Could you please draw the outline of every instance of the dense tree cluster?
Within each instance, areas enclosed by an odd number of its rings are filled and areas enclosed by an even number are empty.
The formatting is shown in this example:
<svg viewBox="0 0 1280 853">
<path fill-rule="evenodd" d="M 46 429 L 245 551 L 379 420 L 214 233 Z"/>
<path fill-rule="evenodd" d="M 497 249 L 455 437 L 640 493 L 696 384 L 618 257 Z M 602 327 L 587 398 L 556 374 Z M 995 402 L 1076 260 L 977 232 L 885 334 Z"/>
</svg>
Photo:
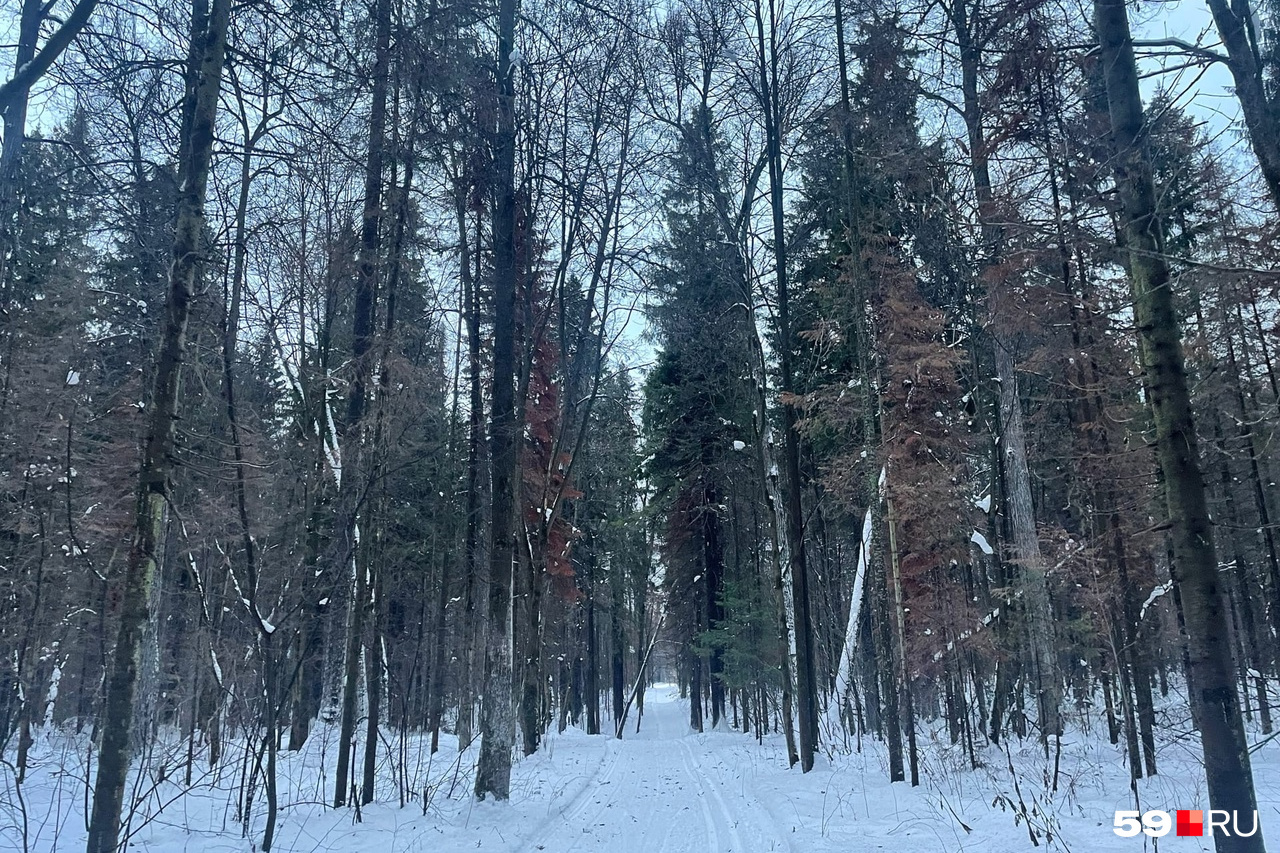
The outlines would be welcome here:
<svg viewBox="0 0 1280 853">
<path fill-rule="evenodd" d="M 262 850 L 273 844 L 278 753 L 324 738 L 324 799 L 339 807 L 431 796 L 404 752 L 410 738 L 456 735 L 478 797 L 508 798 L 513 749 L 536 753 L 551 726 L 622 735 L 651 681 L 673 679 L 688 698 L 691 726 L 784 733 L 791 762 L 807 772 L 820 752 L 885 742 L 891 779 L 919 782 L 922 729 L 934 725 L 977 767 L 983 744 L 1037 738 L 1052 776 L 1066 731 L 1104 725 L 1135 779 L 1158 772 L 1157 728 L 1183 720 L 1202 734 L 1211 802 L 1246 809 L 1253 800 L 1245 726 L 1272 732 L 1280 629 L 1276 228 L 1280 186 L 1275 7 L 1208 0 L 1222 48 L 1134 39 L 1123 1 L 1098 0 L 1091 23 L 1037 0 L 948 0 L 934 4 L 689 0 L 663 4 L 447 0 L 277 4 L 160 0 L 128 7 L 65 0 L 16 8 L 10 79 L 0 93 L 0 753 L 19 786 L 41 726 L 89 732 L 95 744 L 89 826 L 92 853 L 115 851 L 132 810 L 129 770 L 146 762 L 194 787 L 232 741 L 244 745 L 239 820 L 266 814 Z M 1231 69 L 1245 132 L 1239 144 L 1209 137 L 1175 71 L 1218 62 Z M 1144 105 L 1141 77 L 1160 82 Z"/>
</svg>

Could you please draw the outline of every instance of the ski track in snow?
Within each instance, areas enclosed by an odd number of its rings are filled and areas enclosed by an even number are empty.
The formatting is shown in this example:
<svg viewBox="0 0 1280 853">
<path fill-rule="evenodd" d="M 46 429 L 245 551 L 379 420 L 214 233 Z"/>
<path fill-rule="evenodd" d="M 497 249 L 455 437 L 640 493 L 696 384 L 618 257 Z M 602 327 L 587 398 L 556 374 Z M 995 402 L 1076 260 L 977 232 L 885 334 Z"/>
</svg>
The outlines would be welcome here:
<svg viewBox="0 0 1280 853">
<path fill-rule="evenodd" d="M 516 850 L 537 849 L 547 849 L 552 842 L 548 840 L 562 833 L 565 826 L 581 826 L 584 815 L 594 806 L 598 806 L 602 801 L 607 803 L 613 792 L 610 786 L 622 754 L 615 744 L 609 743 L 595 774 L 587 778 L 561 809 L 550 814 L 535 834 L 517 846 Z"/>
<path fill-rule="evenodd" d="M 995 746 L 980 750 L 981 769 L 971 771 L 963 747 L 947 744 L 945 728 L 922 731 L 922 785 L 888 784 L 883 746 L 868 739 L 862 754 L 819 756 L 811 774 L 788 767 L 782 736 L 773 731 L 763 741 L 728 728 L 696 734 L 688 724 L 688 704 L 670 684 L 650 689 L 638 733 L 630 726 L 621 741 L 606 735 L 591 738 L 576 729 L 550 734 L 536 755 L 515 760 L 509 802 L 476 802 L 470 793 L 473 750 L 459 758 L 451 741 L 432 759 L 427 738 L 413 738 L 406 756 L 416 791 L 434 791 L 426 815 L 419 799 L 400 809 L 389 754 L 383 754 L 377 803 L 365 807 L 359 824 L 354 811 L 326 806 L 334 733 L 320 726 L 301 752 L 281 752 L 281 811 L 274 853 L 530 853 L 1049 853 L 1137 853 L 1154 849 L 1149 840 L 1117 838 L 1111 830 L 1114 810 L 1134 808 L 1121 745 L 1108 744 L 1105 730 L 1072 731 L 1064 746 L 1060 792 L 1049 793 L 1038 743 L 1033 739 L 1014 744 L 1011 757 Z M 168 778 L 144 797 L 144 813 L 134 817 L 130 853 L 255 853 L 265 820 L 259 791 L 248 832 L 234 819 L 244 742 L 229 740 L 225 759 L 214 771 L 199 767 L 196 786 L 184 794 L 176 781 L 185 747 L 180 738 L 135 764 L 145 792 L 158 769 L 168 767 Z M 31 774 L 20 806 L 10 777 L 0 766 L 0 850 L 19 849 L 24 820 L 31 853 L 60 853 L 84 848 L 86 735 L 45 729 L 34 744 Z M 1206 804 L 1197 742 L 1183 735 L 1185 700 L 1174 695 L 1161 712 L 1173 735 L 1161 737 L 1161 775 L 1140 782 L 1142 807 L 1169 810 Z M 1264 833 L 1280 813 L 1280 741 L 1264 743 L 1253 761 Z M 1211 840 L 1168 836 L 1160 840 L 1159 853 L 1208 853 Z M 1038 852 L 1013 805 L 1024 796 L 1040 837 Z M 1010 757 L 1018 768 L 1020 796 L 1006 771 Z"/>
<path fill-rule="evenodd" d="M 598 774 L 532 836 L 517 844 L 514 850 L 587 851 L 631 848 L 659 853 L 680 853 L 691 850 L 708 850 L 723 853 L 790 850 L 772 829 L 751 816 L 764 814 L 760 805 L 743 790 L 739 795 L 726 790 L 724 776 L 700 759 L 707 745 L 692 743 L 706 737 L 694 734 L 686 721 L 687 705 L 659 692 L 650 698 L 639 732 L 609 743 L 609 755 Z"/>
<path fill-rule="evenodd" d="M 729 847 L 721 847 L 717 844 L 710 845 L 710 849 L 723 849 L 727 851 L 743 851 L 763 849 L 778 850 L 776 842 L 768 847 L 747 844 L 738 828 L 740 819 L 747 817 L 760 808 L 757 803 L 748 808 L 744 802 L 736 812 L 729 807 L 719 790 L 719 784 L 711 780 L 698 756 L 684 738 L 677 742 L 684 754 L 685 766 L 701 788 L 703 796 L 699 798 L 708 823 L 709 833 L 717 835 L 715 825 L 723 828 L 729 841 Z M 709 803 L 709 799 L 715 806 L 714 816 Z M 761 830 L 758 825 L 752 829 Z"/>
</svg>

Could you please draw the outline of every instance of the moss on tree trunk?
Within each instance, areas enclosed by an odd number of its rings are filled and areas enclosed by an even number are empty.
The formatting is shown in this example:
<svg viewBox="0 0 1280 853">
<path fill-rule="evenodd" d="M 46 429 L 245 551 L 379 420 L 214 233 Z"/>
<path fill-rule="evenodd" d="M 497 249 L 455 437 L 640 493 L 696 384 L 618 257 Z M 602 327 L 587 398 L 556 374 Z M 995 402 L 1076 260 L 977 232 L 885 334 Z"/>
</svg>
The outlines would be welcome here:
<svg viewBox="0 0 1280 853">
<path fill-rule="evenodd" d="M 127 777 L 131 758 L 131 736 L 142 640 L 150 616 L 149 605 L 163 531 L 169 476 L 173 467 L 174 421 L 178 413 L 178 386 L 189 316 L 201 254 L 205 228 L 204 204 L 214 139 L 214 126 L 225 56 L 230 0 L 196 0 L 193 12 L 179 163 L 179 192 L 165 316 L 149 406 L 150 410 L 139 479 L 133 544 L 119 591 L 120 621 L 111 667 L 106 679 L 97 770 L 87 847 L 88 853 L 113 853 L 117 849 Z"/>
</svg>

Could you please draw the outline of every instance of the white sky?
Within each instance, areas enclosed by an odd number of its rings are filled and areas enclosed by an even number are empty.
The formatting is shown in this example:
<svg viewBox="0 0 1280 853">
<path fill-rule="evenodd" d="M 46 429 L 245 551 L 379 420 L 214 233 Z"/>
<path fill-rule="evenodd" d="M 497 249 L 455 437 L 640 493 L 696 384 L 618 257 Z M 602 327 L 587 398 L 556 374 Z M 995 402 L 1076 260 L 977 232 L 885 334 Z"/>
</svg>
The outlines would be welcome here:
<svg viewBox="0 0 1280 853">
<path fill-rule="evenodd" d="M 1239 119 L 1239 107 L 1233 92 L 1231 74 L 1224 64 L 1216 63 L 1208 68 L 1194 67 L 1147 78 L 1143 81 L 1144 97 L 1149 98 L 1160 83 L 1174 92 L 1188 91 L 1179 101 L 1207 123 L 1206 129 L 1212 137 L 1228 136 L 1219 140 L 1221 144 L 1237 141 L 1230 138 L 1229 127 Z M 1203 0 L 1168 0 L 1168 2 L 1146 2 L 1135 11 L 1131 5 L 1132 26 L 1137 39 L 1176 38 L 1208 48 L 1221 50 L 1211 16 Z M 1145 60 L 1143 72 L 1154 71 L 1160 64 L 1152 60 Z M 1178 57 L 1171 57 L 1162 63 L 1168 68 L 1180 64 Z"/>
</svg>

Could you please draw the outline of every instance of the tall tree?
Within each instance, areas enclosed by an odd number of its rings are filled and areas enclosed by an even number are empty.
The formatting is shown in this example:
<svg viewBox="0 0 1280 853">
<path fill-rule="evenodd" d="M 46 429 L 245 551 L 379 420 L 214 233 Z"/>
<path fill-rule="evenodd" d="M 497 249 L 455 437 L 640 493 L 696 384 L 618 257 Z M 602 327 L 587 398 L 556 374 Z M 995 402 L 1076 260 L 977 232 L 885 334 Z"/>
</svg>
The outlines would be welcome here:
<svg viewBox="0 0 1280 853">
<path fill-rule="evenodd" d="M 1099 40 L 1099 57 L 1106 87 L 1115 157 L 1115 181 L 1120 203 L 1120 232 L 1127 263 L 1145 387 L 1148 396 L 1172 542 L 1172 575 L 1181 600 L 1187 636 L 1187 672 L 1193 717 L 1199 727 L 1211 806 L 1249 815 L 1257 809 L 1248 746 L 1240 711 L 1228 625 L 1189 394 L 1179 325 L 1158 211 L 1148 147 L 1148 131 L 1140 93 L 1127 12 L 1123 0 L 1095 0 L 1095 23 Z M 1260 830 L 1251 836 L 1214 834 L 1218 853 L 1261 853 L 1265 848 Z"/>
<path fill-rule="evenodd" d="M 762 484 L 735 449 L 745 450 L 752 423 L 753 390 L 743 375 L 752 357 L 744 313 L 736 307 L 743 289 L 736 246 L 725 236 L 709 193 L 701 135 L 689 133 L 673 161 L 673 178 L 667 192 L 668 238 L 663 267 L 656 278 L 664 301 L 651 312 L 663 348 L 646 384 L 645 423 L 651 460 L 648 466 L 655 493 L 655 504 L 665 510 L 664 551 L 670 566 L 666 579 L 670 596 L 678 605 L 671 621 L 689 646 L 682 666 L 690 701 L 690 723 L 696 730 L 704 729 L 703 700 L 709 696 L 712 727 L 724 716 L 723 647 L 713 643 L 705 646 L 706 662 L 692 645 L 696 636 L 720 628 L 725 616 L 726 572 L 730 523 L 726 516 L 733 492 L 749 490 L 753 498 Z M 710 118 L 695 114 L 689 124 L 710 123 Z"/>
<path fill-rule="evenodd" d="M 792 402 L 795 386 L 793 329 L 788 281 L 785 216 L 783 143 L 786 130 L 780 73 L 779 10 L 773 0 L 755 5 L 760 83 L 759 92 L 766 137 L 772 228 L 772 246 L 775 270 L 778 343 L 781 389 L 785 399 L 782 409 L 788 538 L 791 544 L 789 571 L 793 582 L 793 621 L 796 640 L 796 688 L 800 763 L 803 773 L 812 770 L 818 735 L 818 707 L 813 620 L 810 593 L 803 504 L 804 484 L 801 476 L 800 451 L 796 410 Z"/>
<path fill-rule="evenodd" d="M 364 194 L 352 329 L 352 378 L 348 394 L 343 454 L 348 471 L 341 485 L 340 508 L 343 513 L 344 563 L 349 559 L 352 565 L 343 684 L 341 729 L 335 773 L 334 806 L 341 806 L 347 801 L 349 769 L 357 716 L 357 701 L 362 659 L 365 655 L 364 628 L 369 609 L 377 606 L 370 536 L 362 542 L 359 535 L 360 506 L 369 507 L 368 490 L 372 488 L 376 450 L 366 445 L 365 419 L 375 356 L 374 342 L 379 283 L 383 190 L 392 22 L 391 0 L 378 0 L 373 8 L 374 54 L 364 180 Z M 366 665 L 367 693 L 375 697 L 381 667 Z M 374 794 L 367 769 L 362 778 L 362 802 L 370 802 Z M 371 700 L 370 734 L 376 734 L 377 700 Z M 366 741 L 366 749 L 376 748 L 376 736 Z"/>
<path fill-rule="evenodd" d="M 119 593 L 121 604 L 119 627 L 104 697 L 97 771 L 89 829 L 88 853 L 114 853 L 118 844 L 124 796 L 131 755 L 131 738 L 143 632 L 150 616 L 151 589 L 159 558 L 173 459 L 174 423 L 179 411 L 178 387 L 196 281 L 205 251 L 205 197 L 214 143 L 214 126 L 226 54 L 230 0 L 198 0 L 193 4 L 179 163 L 179 192 L 165 316 L 159 349 L 155 357 L 155 377 L 148 406 L 150 410 L 139 475 L 134 537 Z"/>
<path fill-rule="evenodd" d="M 516 0 L 499 0 L 496 74 L 497 96 L 497 124 L 491 177 L 495 194 L 492 226 L 494 263 L 493 276 L 494 333 L 490 440 L 492 472 L 492 504 L 490 528 L 490 569 L 487 581 L 487 633 L 480 731 L 481 743 L 474 790 L 478 799 L 506 800 L 510 793 L 511 751 L 515 732 L 512 681 L 511 595 L 515 554 L 516 490 L 519 433 L 514 393 L 515 371 L 515 333 L 517 280 L 515 154 L 515 77 L 519 69 L 513 62 L 516 10 Z"/>
<path fill-rule="evenodd" d="M 974 332 L 985 340 L 991 354 L 980 353 L 979 372 L 994 368 L 998 431 L 992 436 L 994 467 L 1002 481 L 1002 511 L 1008 524 L 1009 553 L 1016 568 L 1026 616 L 1023 627 L 1031 652 L 1030 667 L 1035 686 L 1041 735 L 1047 755 L 1051 738 L 1061 733 L 1059 688 L 1052 607 L 1049 595 L 1046 563 L 1039 544 L 1017 363 L 1018 336 L 1010 310 L 1019 287 L 1017 263 L 1010 258 L 1006 220 L 993 178 L 992 161 L 998 142 L 1008 134 L 1004 127 L 990 128 L 990 106 L 1007 95 L 1012 82 L 999 78 L 996 86 L 984 87 L 984 77 L 992 49 L 1012 49 L 1007 56 L 1040 49 L 1027 35 L 1036 31 L 1020 8 L 1010 3 L 985 0 L 955 0 L 946 9 L 959 57 L 961 100 L 958 107 L 964 123 L 969 170 L 977 211 L 979 244 L 977 248 L 980 270 L 974 286 L 985 289 L 986 323 L 976 322 Z M 985 398 L 992 383 L 983 381 L 978 389 Z M 993 715 L 993 732 L 999 737 L 998 715 Z"/>
</svg>

